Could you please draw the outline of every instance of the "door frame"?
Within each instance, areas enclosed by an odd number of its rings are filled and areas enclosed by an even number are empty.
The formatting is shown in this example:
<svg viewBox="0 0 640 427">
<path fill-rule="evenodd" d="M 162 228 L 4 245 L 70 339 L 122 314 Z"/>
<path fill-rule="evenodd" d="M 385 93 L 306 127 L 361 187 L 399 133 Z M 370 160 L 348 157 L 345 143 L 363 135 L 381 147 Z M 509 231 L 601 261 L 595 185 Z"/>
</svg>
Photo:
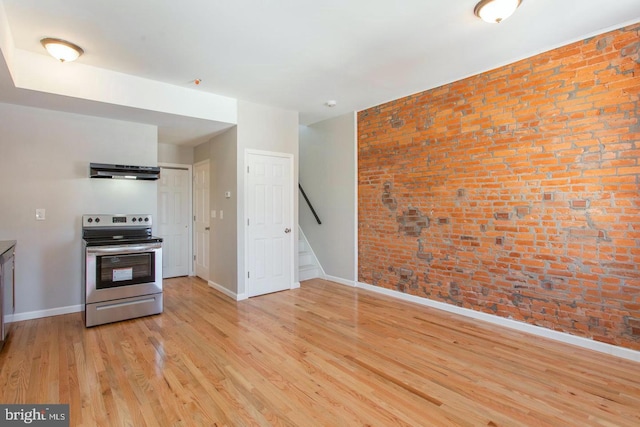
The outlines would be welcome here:
<svg viewBox="0 0 640 427">
<path fill-rule="evenodd" d="M 187 164 L 169 163 L 159 162 L 158 165 L 161 168 L 188 170 L 189 174 L 188 185 L 188 201 L 187 199 L 188 207 L 188 219 L 189 217 L 188 226 L 188 248 L 190 264 L 188 275 L 192 277 L 195 273 L 193 255 L 193 183 L 193 166 Z"/>
<path fill-rule="evenodd" d="M 193 197 L 195 176 L 192 171 L 191 184 L 191 219 L 192 231 L 191 254 L 192 276 L 196 276 L 196 272 L 195 247 L 196 240 L 195 236 L 196 230 L 194 216 L 194 209 L 195 197 Z M 195 171 L 196 166 L 204 164 L 209 164 L 209 186 L 211 186 L 211 160 L 207 158 L 193 164 L 193 170 Z M 209 210 L 206 215 L 211 223 L 211 201 L 209 201 Z M 209 282 L 211 271 L 211 265 L 209 260 L 209 272 L 207 282 Z M 211 240 L 211 234 L 209 234 L 209 245 L 211 245 L 210 238 Z M 209 187 L 209 198 L 210 200 L 211 189 Z M 209 258 L 210 258 L 211 249 L 209 249 Z"/>
<path fill-rule="evenodd" d="M 245 284 L 242 299 L 247 298 L 250 293 L 251 280 L 248 276 L 249 268 L 249 256 L 250 234 L 248 222 L 249 218 L 249 214 L 248 210 L 249 204 L 249 181 L 247 169 L 249 166 L 249 156 L 254 155 L 285 158 L 289 160 L 290 165 L 289 176 L 290 180 L 289 199 L 289 213 L 291 221 L 292 236 L 290 246 L 290 279 L 291 283 L 289 289 L 294 289 L 300 287 L 295 274 L 296 264 L 296 252 L 297 232 L 298 222 L 294 215 L 295 211 L 294 207 L 295 195 L 294 189 L 296 188 L 294 165 L 294 155 L 290 153 L 275 152 L 251 149 L 245 149 L 243 173 L 245 177 L 244 182 L 244 217 L 243 221 L 244 227 L 244 268 L 243 275 Z"/>
</svg>

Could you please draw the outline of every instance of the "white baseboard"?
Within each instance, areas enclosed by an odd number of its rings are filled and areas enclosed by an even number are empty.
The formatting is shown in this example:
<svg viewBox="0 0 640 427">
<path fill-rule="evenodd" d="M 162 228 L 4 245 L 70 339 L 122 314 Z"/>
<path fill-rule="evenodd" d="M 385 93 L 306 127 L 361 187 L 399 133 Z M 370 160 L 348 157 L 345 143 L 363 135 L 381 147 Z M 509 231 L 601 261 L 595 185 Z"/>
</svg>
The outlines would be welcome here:
<svg viewBox="0 0 640 427">
<path fill-rule="evenodd" d="M 248 294 L 244 293 L 237 294 L 218 284 L 212 281 L 208 281 L 208 285 L 213 288 L 231 298 L 237 301 L 240 301 L 248 299 Z M 294 282 L 290 289 L 295 289 L 300 288 L 300 282 Z"/>
<path fill-rule="evenodd" d="M 221 285 L 211 281 L 208 281 L 208 285 L 214 289 L 233 299 L 234 300 L 238 301 L 242 300 L 247 299 L 247 298 L 246 294 L 237 294 L 231 291 L 225 287 Z"/>
<path fill-rule="evenodd" d="M 341 278 L 329 275 L 325 275 L 324 278 L 326 280 L 338 283 L 346 286 L 353 287 L 357 287 L 357 285 L 355 281 Z"/>
<path fill-rule="evenodd" d="M 10 322 L 14 322 L 28 320 L 73 313 L 80 312 L 84 309 L 84 305 L 75 305 L 73 306 L 69 306 L 50 309 L 27 312 L 13 314 L 12 318 Z M 5 316 L 5 321 L 9 316 Z"/>
<path fill-rule="evenodd" d="M 546 328 L 525 323 L 457 306 L 412 295 L 397 291 L 379 287 L 360 282 L 357 282 L 357 287 L 392 297 L 471 318 L 480 320 L 519 331 L 525 332 L 555 340 L 560 342 L 577 346 L 634 361 L 640 362 L 640 352 L 622 347 L 596 341 L 590 339 L 552 330 Z"/>
</svg>

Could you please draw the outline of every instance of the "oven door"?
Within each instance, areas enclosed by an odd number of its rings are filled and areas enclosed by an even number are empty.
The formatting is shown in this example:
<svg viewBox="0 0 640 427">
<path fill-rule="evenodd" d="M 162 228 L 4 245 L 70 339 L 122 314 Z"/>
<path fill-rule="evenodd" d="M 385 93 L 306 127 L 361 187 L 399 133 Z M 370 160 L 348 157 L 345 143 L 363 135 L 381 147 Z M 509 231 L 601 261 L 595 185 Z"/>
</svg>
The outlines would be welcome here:
<svg viewBox="0 0 640 427">
<path fill-rule="evenodd" d="M 161 243 L 147 243 L 143 244 L 99 246 L 88 246 L 85 251 L 86 259 L 85 277 L 86 283 L 86 303 L 94 303 L 162 292 L 162 252 Z"/>
</svg>

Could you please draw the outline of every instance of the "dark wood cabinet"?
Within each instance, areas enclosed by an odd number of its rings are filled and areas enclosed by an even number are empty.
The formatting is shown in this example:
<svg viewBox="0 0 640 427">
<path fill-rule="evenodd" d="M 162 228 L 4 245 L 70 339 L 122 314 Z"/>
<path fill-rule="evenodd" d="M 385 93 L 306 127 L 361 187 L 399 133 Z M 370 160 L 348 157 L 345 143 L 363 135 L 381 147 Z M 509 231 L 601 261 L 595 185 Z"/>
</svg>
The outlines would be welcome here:
<svg viewBox="0 0 640 427">
<path fill-rule="evenodd" d="M 8 337 L 9 331 L 9 322 L 11 322 L 15 309 L 15 251 L 16 241 L 0 241 L 0 349 L 2 349 Z"/>
</svg>

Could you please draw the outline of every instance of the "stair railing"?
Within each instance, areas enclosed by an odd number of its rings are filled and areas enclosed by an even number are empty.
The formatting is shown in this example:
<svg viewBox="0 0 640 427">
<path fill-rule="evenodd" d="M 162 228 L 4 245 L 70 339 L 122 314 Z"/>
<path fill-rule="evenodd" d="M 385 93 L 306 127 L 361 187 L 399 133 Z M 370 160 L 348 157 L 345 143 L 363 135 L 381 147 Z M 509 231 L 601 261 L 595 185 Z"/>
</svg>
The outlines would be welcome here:
<svg viewBox="0 0 640 427">
<path fill-rule="evenodd" d="M 310 209 L 314 216 L 318 224 L 322 224 L 316 212 L 307 196 L 300 183 L 299 184 L 299 189 L 301 192 Z"/>
</svg>

